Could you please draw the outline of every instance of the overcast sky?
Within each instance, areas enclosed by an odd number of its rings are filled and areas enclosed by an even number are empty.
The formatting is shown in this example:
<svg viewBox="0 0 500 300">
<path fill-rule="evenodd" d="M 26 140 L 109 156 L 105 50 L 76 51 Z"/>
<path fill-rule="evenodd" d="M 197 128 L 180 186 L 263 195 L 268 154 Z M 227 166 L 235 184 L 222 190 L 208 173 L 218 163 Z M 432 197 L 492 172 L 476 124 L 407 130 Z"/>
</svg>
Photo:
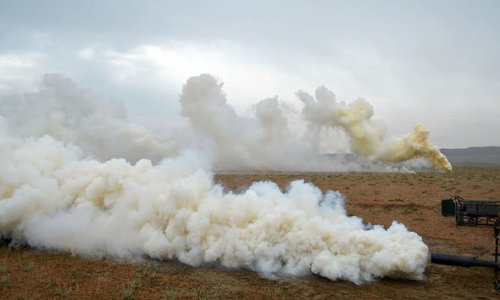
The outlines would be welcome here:
<svg viewBox="0 0 500 300">
<path fill-rule="evenodd" d="M 72 78 L 80 86 L 87 87 L 103 97 L 124 100 L 133 118 L 175 123 L 179 114 L 178 95 L 187 77 L 209 72 L 222 80 L 229 102 L 241 113 L 245 113 L 254 102 L 277 95 L 283 101 L 298 103 L 293 94 L 300 89 L 313 93 L 316 86 L 325 85 L 335 93 L 340 101 L 350 102 L 361 96 L 374 106 L 376 119 L 384 121 L 393 134 L 405 134 L 418 122 L 427 125 L 431 131 L 431 140 L 440 147 L 458 147 L 500 145 L 500 48 L 500 1 L 166 1 L 17 1 L 0 0 L 0 93 L 22 93 L 34 88 L 43 73 L 60 73 Z"/>
</svg>

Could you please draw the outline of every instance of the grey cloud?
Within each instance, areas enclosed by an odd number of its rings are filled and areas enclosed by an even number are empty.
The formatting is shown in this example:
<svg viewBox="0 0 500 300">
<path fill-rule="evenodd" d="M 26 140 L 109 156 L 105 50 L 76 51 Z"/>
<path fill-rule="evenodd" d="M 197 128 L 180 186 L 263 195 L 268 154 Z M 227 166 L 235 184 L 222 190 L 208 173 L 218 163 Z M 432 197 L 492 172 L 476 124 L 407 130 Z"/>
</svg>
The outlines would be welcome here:
<svg viewBox="0 0 500 300">
<path fill-rule="evenodd" d="M 35 78 L 44 72 L 62 72 L 99 91 L 136 104 L 152 96 L 157 104 L 163 92 L 174 102 L 180 88 L 169 87 L 169 93 L 164 87 L 172 84 L 168 82 L 162 85 L 135 81 L 120 86 L 110 80 L 109 69 L 99 60 L 84 61 L 75 54 L 88 47 L 109 49 L 117 53 L 129 53 L 144 45 L 164 46 L 177 41 L 189 44 L 211 44 L 218 41 L 229 41 L 244 50 L 238 56 L 242 61 L 253 63 L 257 61 L 286 76 L 281 78 L 282 88 L 264 97 L 280 94 L 286 89 L 290 93 L 300 88 L 311 89 L 320 84 L 331 86 L 343 98 L 353 100 L 357 97 L 365 97 L 378 107 L 379 117 L 386 119 L 391 117 L 391 104 L 400 107 L 398 119 L 387 120 L 388 126 L 408 128 L 418 121 L 434 123 L 438 133 L 441 125 L 425 115 L 416 115 L 417 111 L 425 112 L 429 106 L 443 112 L 443 108 L 451 109 L 458 117 L 448 122 L 456 122 L 455 128 L 466 129 L 459 120 L 461 116 L 474 119 L 488 119 L 499 112 L 494 104 L 498 103 L 500 72 L 500 37 L 496 31 L 500 24 L 497 14 L 500 9 L 500 3 L 496 1 L 387 1 L 383 2 L 351 1 L 159 1 L 19 1 L 3 1 L 0 5 L 0 55 L 22 55 L 26 53 L 41 53 L 45 58 L 37 64 Z M 480 144 L 500 143 L 491 139 L 493 130 L 489 124 L 481 123 L 478 127 L 484 126 Z M 473 101 L 477 105 L 466 113 L 462 106 Z M 445 146 L 451 145 L 450 137 L 442 140 Z M 249 85 L 247 90 L 257 90 L 259 86 Z M 485 116 L 482 112 L 484 107 L 491 107 Z M 229 85 L 232 78 L 223 78 Z M 479 143 L 477 137 L 469 143 Z M 446 118 L 444 113 L 436 118 Z M 169 109 L 178 109 L 170 104 Z"/>
</svg>

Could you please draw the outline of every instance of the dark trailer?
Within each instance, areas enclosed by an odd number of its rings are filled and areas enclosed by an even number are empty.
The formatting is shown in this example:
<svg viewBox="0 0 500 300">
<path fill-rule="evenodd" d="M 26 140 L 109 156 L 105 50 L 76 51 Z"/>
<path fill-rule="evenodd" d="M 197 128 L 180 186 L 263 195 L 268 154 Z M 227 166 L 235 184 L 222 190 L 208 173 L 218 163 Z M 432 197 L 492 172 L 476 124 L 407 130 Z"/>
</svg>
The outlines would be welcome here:
<svg viewBox="0 0 500 300">
<path fill-rule="evenodd" d="M 490 200 L 469 200 L 455 195 L 454 197 L 446 199 L 442 199 L 442 216 L 455 216 L 457 225 L 473 225 L 475 226 L 480 224 L 489 225 L 493 225 L 500 220 L 500 201 Z"/>
</svg>

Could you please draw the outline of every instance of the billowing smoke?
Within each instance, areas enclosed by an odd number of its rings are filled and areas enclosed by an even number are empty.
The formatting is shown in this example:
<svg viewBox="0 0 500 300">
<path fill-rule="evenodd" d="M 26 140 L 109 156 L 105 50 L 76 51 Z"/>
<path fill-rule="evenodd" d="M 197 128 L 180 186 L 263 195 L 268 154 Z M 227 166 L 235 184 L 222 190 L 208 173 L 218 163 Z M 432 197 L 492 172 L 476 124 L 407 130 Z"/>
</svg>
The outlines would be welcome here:
<svg viewBox="0 0 500 300">
<path fill-rule="evenodd" d="M 228 103 L 219 83 L 210 75 L 206 74 L 189 79 L 183 89 L 180 99 L 182 107 L 182 115 L 188 118 L 199 140 L 205 140 L 212 148 L 215 153 L 215 166 L 220 169 L 234 169 L 332 171 L 366 170 L 389 171 L 401 171 L 408 170 L 409 165 L 390 163 L 398 163 L 420 158 L 424 158 L 436 168 L 451 171 L 451 165 L 437 147 L 429 142 L 427 129 L 420 124 L 407 136 L 403 137 L 395 137 L 388 135 L 382 123 L 371 120 L 373 109 L 369 103 L 361 99 L 349 105 L 337 103 L 332 92 L 323 87 L 317 88 L 316 99 L 301 90 L 297 94 L 304 104 L 301 116 L 308 124 L 307 129 L 299 134 L 291 130 L 286 117 L 277 98 L 265 99 L 255 105 L 255 118 L 240 117 Z M 318 144 L 321 139 L 319 135 L 325 127 L 343 129 L 349 139 L 352 151 L 359 156 L 355 161 L 346 162 L 344 156 L 328 157 L 319 155 Z M 420 166 L 427 166 L 425 160 Z"/>
<path fill-rule="evenodd" d="M 377 171 L 402 172 L 425 170 L 432 167 L 451 171 L 451 166 L 445 157 L 428 141 L 428 131 L 419 124 L 408 136 L 396 137 L 389 135 L 382 124 L 371 119 L 373 115 L 373 108 L 365 100 L 358 100 L 350 104 L 337 103 L 332 92 L 323 87 L 317 89 L 315 98 L 304 92 L 296 93 L 303 104 L 303 111 L 288 109 L 291 105 L 279 101 L 277 97 L 262 100 L 253 106 L 254 116 L 240 117 L 228 102 L 219 82 L 211 75 L 205 74 L 188 79 L 180 94 L 181 115 L 187 119 L 189 125 L 182 129 L 162 128 L 161 135 L 155 134 L 145 126 L 128 121 L 126 110 L 120 102 L 101 99 L 88 90 L 80 88 L 70 80 L 59 75 L 51 74 L 44 76 L 37 92 L 18 97 L 0 99 L 0 114 L 7 120 L 11 131 L 24 137 L 49 135 L 64 142 L 76 144 L 86 153 L 102 161 L 119 157 L 133 163 L 144 157 L 156 162 L 166 157 L 174 157 L 187 149 L 197 149 L 210 158 L 214 170 L 312 171 Z M 350 152 L 354 154 L 333 154 L 320 148 L 324 145 L 346 144 L 351 146 L 342 152 Z M 343 136 L 331 138 L 328 134 L 330 129 L 343 131 Z"/>
<path fill-rule="evenodd" d="M 348 105 L 344 103 L 337 103 L 334 93 L 322 86 L 316 90 L 315 98 L 304 92 L 300 91 L 296 94 L 304 104 L 302 113 L 313 129 L 324 127 L 341 127 L 348 135 L 350 139 L 351 149 L 354 153 L 364 156 L 391 162 L 400 162 L 409 160 L 416 157 L 425 157 L 436 167 L 449 171 L 453 170 L 452 166 L 438 148 L 430 143 L 428 139 L 429 131 L 422 125 L 417 125 L 406 137 L 394 137 L 388 136 L 385 127 L 382 123 L 371 120 L 374 113 L 373 107 L 364 99 L 359 99 Z"/>
<path fill-rule="evenodd" d="M 334 280 L 341 279 L 361 283 L 385 276 L 421 279 L 427 263 L 428 249 L 417 234 L 410 232 L 402 225 L 395 222 L 386 230 L 380 226 L 366 226 L 360 218 L 347 216 L 341 194 L 331 191 L 324 194 L 316 187 L 302 181 L 293 181 L 284 193 L 272 182 L 257 182 L 241 193 L 226 192 L 222 186 L 214 183 L 212 174 L 206 170 L 206 162 L 201 154 L 192 151 L 184 152 L 174 158 L 168 158 L 155 165 L 145 158 L 133 164 L 123 159 L 113 159 L 102 162 L 87 157 L 84 151 L 73 145 L 68 145 L 49 136 L 23 138 L 10 133 L 7 122 L 0 118 L 0 234 L 35 247 L 68 251 L 75 254 L 92 256 L 109 255 L 125 258 L 149 257 L 157 259 L 175 259 L 193 266 L 214 263 L 233 268 L 248 268 L 270 278 L 286 275 L 300 276 L 313 273 Z M 204 107 L 200 104 L 202 111 L 213 109 L 229 118 L 235 118 L 233 112 L 220 107 Z M 208 123 L 205 130 L 215 130 L 220 124 Z M 273 109 L 277 105 L 273 99 L 263 103 Z M 215 104 L 219 100 L 218 95 L 212 95 Z M 189 108 L 185 106 L 184 113 L 189 114 Z M 258 113 L 265 121 L 266 115 Z M 281 127 L 271 122 L 272 127 Z M 228 138 L 221 134 L 220 139 Z"/>
<path fill-rule="evenodd" d="M 255 105 L 256 118 L 238 116 L 234 109 L 230 106 L 217 80 L 208 74 L 190 78 L 183 88 L 180 100 L 182 108 L 181 113 L 188 119 L 197 141 L 205 143 L 205 149 L 209 148 L 214 157 L 214 164 L 216 169 L 229 170 L 300 170 L 305 169 L 316 170 L 321 168 L 320 158 L 311 145 L 301 143 L 288 132 L 287 122 L 282 112 L 279 102 L 275 98 L 263 100 Z"/>
<path fill-rule="evenodd" d="M 218 80 L 207 74 L 189 78 L 180 95 L 181 114 L 189 123 L 181 131 L 165 128 L 163 135 L 154 134 L 146 127 L 129 121 L 124 106 L 118 102 L 100 99 L 88 90 L 80 88 L 67 78 L 54 74 L 44 76 L 37 91 L 20 97 L 2 96 L 0 102 L 0 235 L 34 247 L 63 250 L 80 255 L 98 256 L 107 255 L 123 258 L 175 259 L 190 265 L 217 264 L 254 270 L 267 277 L 315 274 L 334 280 L 341 279 L 361 283 L 385 276 L 421 279 L 427 263 L 428 249 L 420 237 L 395 221 L 389 228 L 366 225 L 357 217 L 347 216 L 342 195 L 331 191 L 324 193 L 311 184 L 294 180 L 284 192 L 273 182 L 256 182 L 243 192 L 233 193 L 216 184 L 209 170 L 356 171 L 409 171 L 428 166 L 451 170 L 449 163 L 428 140 L 428 130 L 418 125 L 407 137 L 390 137 L 382 125 L 372 120 L 373 109 L 365 100 L 359 100 L 349 105 L 337 103 L 333 94 L 325 88 L 318 88 L 315 98 L 303 92 L 297 93 L 305 107 L 296 114 L 276 97 L 263 100 L 253 106 L 254 116 L 242 117 L 229 105 Z M 325 132 L 343 129 L 354 155 L 322 155 L 319 144 L 325 140 Z"/>
<path fill-rule="evenodd" d="M 0 115 L 7 119 L 11 129 L 18 134 L 26 137 L 33 136 L 39 137 L 49 135 L 64 142 L 76 144 L 88 153 L 100 159 L 105 160 L 117 157 L 123 157 L 131 161 L 136 161 L 145 157 L 156 160 L 177 154 L 176 142 L 170 141 L 160 141 L 145 127 L 128 121 L 126 110 L 122 102 L 102 99 L 93 94 L 90 90 L 79 87 L 69 79 L 57 74 L 46 74 L 41 80 L 38 91 L 34 93 L 28 93 L 21 97 L 6 97 L 0 100 Z"/>
</svg>

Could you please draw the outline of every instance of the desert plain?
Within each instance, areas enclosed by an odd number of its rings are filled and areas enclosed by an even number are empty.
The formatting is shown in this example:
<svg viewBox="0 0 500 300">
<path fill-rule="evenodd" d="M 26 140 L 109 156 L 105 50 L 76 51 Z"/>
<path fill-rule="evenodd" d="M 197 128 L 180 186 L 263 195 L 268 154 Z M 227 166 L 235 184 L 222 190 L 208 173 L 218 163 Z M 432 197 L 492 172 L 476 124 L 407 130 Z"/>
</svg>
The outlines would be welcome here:
<svg viewBox="0 0 500 300">
<path fill-rule="evenodd" d="M 500 292 L 495 289 L 493 281 L 493 270 L 482 268 L 466 268 L 429 264 L 426 271 L 426 278 L 420 281 L 386 278 L 362 285 L 341 281 L 334 282 L 317 276 L 301 277 L 264 278 L 249 270 L 223 268 L 216 265 L 192 267 L 173 261 L 157 261 L 146 259 L 139 261 L 123 261 L 113 258 L 77 257 L 70 254 L 18 245 L 13 247 L 3 243 L 0 247 L 0 299 L 335 299 L 498 299 Z M 441 217 L 441 199 L 457 195 L 469 199 L 500 200 L 500 167 L 489 166 L 475 167 L 454 167 L 453 173 L 243 173 L 231 172 L 216 174 L 215 180 L 229 190 L 236 192 L 243 190 L 255 181 L 274 181 L 284 190 L 291 181 L 298 179 L 313 183 L 323 191 L 332 190 L 340 191 L 346 197 L 346 208 L 348 213 L 362 218 L 365 223 L 380 224 L 387 227 L 395 220 L 406 225 L 412 231 L 418 233 L 433 252 L 475 256 L 491 261 L 495 243 L 492 226 L 456 226 L 454 217 Z"/>
</svg>

